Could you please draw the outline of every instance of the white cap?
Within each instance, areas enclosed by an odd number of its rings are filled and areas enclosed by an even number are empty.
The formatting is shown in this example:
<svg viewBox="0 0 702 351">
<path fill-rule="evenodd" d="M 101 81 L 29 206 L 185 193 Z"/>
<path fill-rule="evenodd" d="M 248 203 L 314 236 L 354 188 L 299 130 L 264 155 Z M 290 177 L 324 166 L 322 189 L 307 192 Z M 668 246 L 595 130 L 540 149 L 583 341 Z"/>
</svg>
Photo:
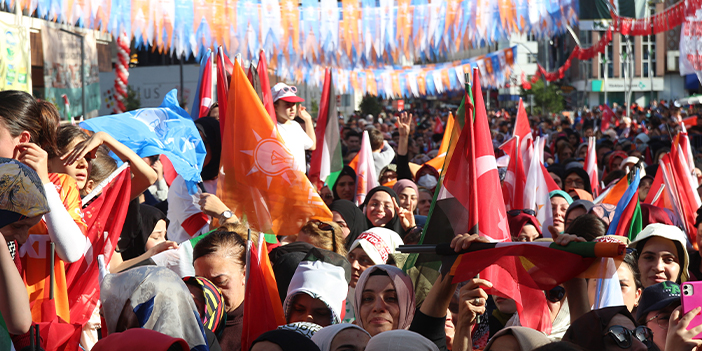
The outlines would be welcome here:
<svg viewBox="0 0 702 351">
<path fill-rule="evenodd" d="M 397 247 L 404 244 L 400 236 L 395 232 L 389 229 L 380 227 L 375 227 L 367 230 L 360 234 L 358 238 L 353 242 L 349 250 L 349 252 L 360 246 L 374 263 L 375 265 L 387 263 L 390 254 L 394 254 Z"/>
<path fill-rule="evenodd" d="M 304 100 L 296 95 L 298 89 L 294 86 L 290 86 L 286 84 L 281 82 L 276 84 L 271 90 L 273 101 L 281 100 L 292 103 L 303 102 Z"/>
</svg>

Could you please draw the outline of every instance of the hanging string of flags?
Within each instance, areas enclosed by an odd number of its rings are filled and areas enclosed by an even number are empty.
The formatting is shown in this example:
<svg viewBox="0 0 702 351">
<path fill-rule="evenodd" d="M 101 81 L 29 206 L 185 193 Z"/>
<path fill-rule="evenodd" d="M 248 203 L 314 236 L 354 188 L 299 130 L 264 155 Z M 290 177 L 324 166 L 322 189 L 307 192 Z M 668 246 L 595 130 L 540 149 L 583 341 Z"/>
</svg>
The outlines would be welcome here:
<svg viewBox="0 0 702 351">
<path fill-rule="evenodd" d="M 639 36 L 640 35 L 653 35 L 671 30 L 682 24 L 686 16 L 690 16 L 694 16 L 694 11 L 690 14 L 691 9 L 695 8 L 695 4 L 686 7 L 687 1 L 680 1 L 661 12 L 651 16 L 638 19 L 619 16 L 611 11 L 612 25 L 615 31 L 625 35 Z M 700 4 L 696 4 L 696 8 L 700 8 Z"/>
<path fill-rule="evenodd" d="M 496 88 L 502 88 L 509 84 L 513 66 L 517 60 L 517 47 L 513 46 L 479 57 L 446 63 L 427 65 L 417 65 L 403 68 L 397 67 L 390 67 L 378 69 L 360 69 L 355 70 L 339 69 L 333 69 L 334 85 L 338 93 L 343 94 L 353 91 L 362 92 L 363 95 L 368 94 L 385 98 L 418 97 L 430 95 L 437 95 L 450 91 L 458 91 L 465 88 L 465 73 L 470 73 L 473 68 L 478 68 L 484 80 L 483 87 Z M 324 80 L 324 69 L 318 65 L 308 70 L 280 67 L 276 73 L 282 78 L 321 87 Z"/>
<path fill-rule="evenodd" d="M 125 32 L 140 47 L 148 45 L 162 52 L 174 53 L 179 56 L 193 54 L 199 57 L 208 48 L 223 46 L 230 57 L 241 52 L 243 59 L 258 60 L 259 49 L 264 49 L 269 57 L 293 67 L 305 63 L 347 68 L 365 66 L 398 65 L 403 57 L 414 61 L 424 59 L 437 60 L 464 49 L 494 43 L 515 33 L 528 33 L 542 38 L 566 32 L 566 25 L 577 23 L 577 0 L 430 0 L 346 0 L 205 0 L 1 0 L 8 5 L 17 5 L 42 18 L 109 32 L 116 37 Z"/>
<path fill-rule="evenodd" d="M 570 68 L 573 59 L 589 60 L 599 53 L 604 53 L 605 48 L 612 40 L 612 34 L 615 32 L 625 35 L 637 36 L 642 35 L 653 35 L 671 30 L 683 24 L 686 18 L 694 18 L 698 9 L 702 8 L 702 0 L 691 0 L 678 2 L 661 12 L 649 17 L 638 19 L 622 17 L 611 11 L 612 24 L 596 44 L 586 49 L 579 46 L 575 47 L 563 65 L 555 71 L 549 72 L 540 64 L 535 74 L 528 81 L 523 74 L 521 80 L 521 86 L 527 90 L 531 89 L 531 84 L 536 83 L 541 77 L 550 82 L 564 78 L 565 72 Z M 683 40 L 681 40 L 681 52 L 686 52 L 687 47 L 691 47 L 685 39 L 687 34 L 683 30 Z M 689 68 L 690 72 L 702 71 L 702 63 L 690 64 L 699 69 Z M 687 32 L 697 32 L 691 26 L 684 27 Z M 695 53 L 688 56 L 696 58 L 702 56 Z M 698 60 L 693 59 L 689 62 L 702 62 L 702 58 Z"/>
</svg>

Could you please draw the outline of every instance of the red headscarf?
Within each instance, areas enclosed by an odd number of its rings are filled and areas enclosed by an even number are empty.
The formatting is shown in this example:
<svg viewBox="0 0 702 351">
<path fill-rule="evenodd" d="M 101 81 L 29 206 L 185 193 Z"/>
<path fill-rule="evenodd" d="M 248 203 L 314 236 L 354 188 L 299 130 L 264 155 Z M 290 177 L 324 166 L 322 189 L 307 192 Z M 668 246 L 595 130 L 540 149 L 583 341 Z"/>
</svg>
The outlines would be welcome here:
<svg viewBox="0 0 702 351">
<path fill-rule="evenodd" d="M 99 341 L 95 345 L 91 350 L 98 351 L 118 351 L 131 349 L 136 350 L 167 351 L 173 344 L 180 344 L 182 350 L 190 350 L 189 346 L 185 340 L 169 336 L 149 329 L 137 328 L 132 328 L 120 333 L 114 333 Z"/>
<path fill-rule="evenodd" d="M 508 215 L 508 220 L 510 231 L 512 237 L 518 237 L 521 230 L 525 225 L 530 224 L 534 226 L 538 232 L 541 237 L 542 232 L 537 219 L 533 216 L 522 212 L 515 216 Z"/>
</svg>

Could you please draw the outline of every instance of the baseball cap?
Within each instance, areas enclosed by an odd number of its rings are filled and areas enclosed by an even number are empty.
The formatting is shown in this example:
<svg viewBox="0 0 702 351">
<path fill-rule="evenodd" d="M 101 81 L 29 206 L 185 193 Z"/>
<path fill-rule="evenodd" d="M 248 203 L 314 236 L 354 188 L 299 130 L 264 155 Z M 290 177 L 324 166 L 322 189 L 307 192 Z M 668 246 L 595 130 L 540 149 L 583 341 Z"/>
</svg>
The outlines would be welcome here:
<svg viewBox="0 0 702 351">
<path fill-rule="evenodd" d="M 672 304 L 677 303 L 678 306 L 681 302 L 681 290 L 679 285 L 670 281 L 666 281 L 652 285 L 644 289 L 640 299 L 636 314 L 636 319 L 639 324 L 643 323 L 649 312 L 660 310 Z"/>
<path fill-rule="evenodd" d="M 304 100 L 296 95 L 298 89 L 294 86 L 290 86 L 286 84 L 281 82 L 274 85 L 272 89 L 271 89 L 273 101 L 282 100 L 288 102 L 295 103 L 300 102 L 304 102 Z"/>
</svg>

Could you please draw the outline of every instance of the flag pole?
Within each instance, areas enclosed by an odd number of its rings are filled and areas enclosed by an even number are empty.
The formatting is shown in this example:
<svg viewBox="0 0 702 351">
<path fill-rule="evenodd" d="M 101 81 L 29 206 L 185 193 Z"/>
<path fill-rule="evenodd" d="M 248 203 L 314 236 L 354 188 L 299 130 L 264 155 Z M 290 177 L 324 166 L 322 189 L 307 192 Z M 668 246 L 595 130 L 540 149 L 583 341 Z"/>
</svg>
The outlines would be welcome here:
<svg viewBox="0 0 702 351">
<path fill-rule="evenodd" d="M 250 274 L 251 250 L 252 245 L 251 236 L 251 230 L 249 227 L 247 234 L 247 241 L 246 264 L 245 273 L 246 275 L 245 280 L 245 284 L 249 282 L 248 281 Z"/>
<path fill-rule="evenodd" d="M 55 243 L 51 241 L 50 246 L 50 282 L 49 299 L 52 300 L 54 299 L 54 294 L 55 274 L 54 270 L 55 260 Z"/>
</svg>

